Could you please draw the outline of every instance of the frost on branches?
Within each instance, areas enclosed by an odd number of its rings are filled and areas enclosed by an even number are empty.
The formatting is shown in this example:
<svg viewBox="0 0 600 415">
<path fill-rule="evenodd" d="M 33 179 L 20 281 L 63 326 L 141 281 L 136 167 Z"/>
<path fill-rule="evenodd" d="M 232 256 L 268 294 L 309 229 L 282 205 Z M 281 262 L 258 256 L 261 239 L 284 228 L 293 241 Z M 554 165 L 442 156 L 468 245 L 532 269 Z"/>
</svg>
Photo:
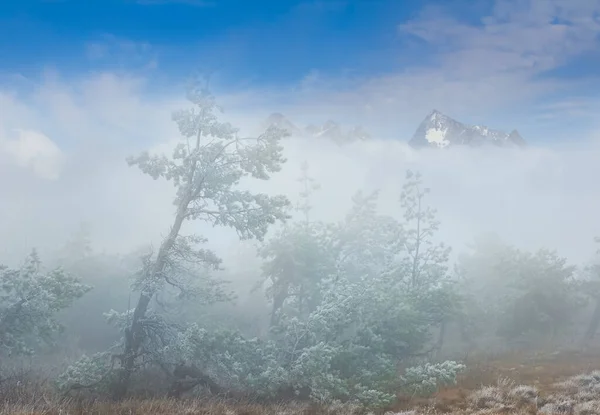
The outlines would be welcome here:
<svg viewBox="0 0 600 415">
<path fill-rule="evenodd" d="M 377 194 L 366 196 L 356 194 L 351 212 L 337 225 L 311 221 L 307 214 L 308 208 L 307 192 L 302 192 L 303 214 L 298 222 L 289 223 L 265 245 L 263 253 L 267 260 L 263 270 L 272 285 L 268 294 L 274 305 L 270 336 L 263 339 L 247 339 L 235 332 L 210 332 L 194 325 L 178 336 L 177 341 L 163 351 L 165 355 L 191 362 L 226 389 L 263 397 L 293 396 L 321 403 L 354 402 L 371 407 L 384 406 L 392 402 L 398 391 L 423 394 L 432 393 L 439 385 L 452 384 L 464 366 L 455 362 L 420 364 L 418 357 L 430 339 L 432 323 L 443 317 L 451 297 L 443 292 L 445 249 L 430 243 L 431 230 L 425 224 L 434 222 L 431 210 L 426 218 L 421 214 L 420 235 L 406 230 L 408 225 L 377 213 Z M 400 363 L 414 365 L 400 374 Z M 418 283 L 409 291 L 407 285 L 418 279 Z M 412 236 L 415 241 L 407 249 L 407 241 Z M 420 213 L 416 205 L 413 218 Z M 306 166 L 302 169 L 306 179 Z"/>
<path fill-rule="evenodd" d="M 181 235 L 182 227 L 186 221 L 200 220 L 213 225 L 231 228 L 243 239 L 262 239 L 271 224 L 287 218 L 286 210 L 289 202 L 283 195 L 274 197 L 237 188 L 243 178 L 268 180 L 271 174 L 279 171 L 284 160 L 280 140 L 287 133 L 272 126 L 259 137 L 241 138 L 234 126 L 219 121 L 217 115 L 218 108 L 206 85 L 194 85 L 186 94 L 193 108 L 174 112 L 173 117 L 179 128 L 181 139 L 170 156 L 145 153 L 128 159 L 128 163 L 155 179 L 161 178 L 172 182 L 176 190 L 175 213 L 170 231 L 156 252 L 144 256 L 142 267 L 135 280 L 133 288 L 139 292 L 139 298 L 133 311 L 126 316 L 122 352 L 111 357 L 119 363 L 114 367 L 118 374 L 113 390 L 114 397 L 119 400 L 127 395 L 132 374 L 146 363 L 146 359 L 168 343 L 170 336 L 164 331 L 171 328 L 151 309 L 159 294 L 170 289 L 182 296 L 208 296 L 217 295 L 216 285 L 211 283 L 210 271 L 220 269 L 221 260 L 210 249 L 204 248 L 206 239 L 195 235 Z M 124 319 L 113 316 L 113 320 L 120 321 Z"/>
<path fill-rule="evenodd" d="M 308 399 L 319 403 L 356 402 L 369 407 L 379 407 L 391 404 L 398 391 L 425 394 L 434 392 L 439 385 L 452 384 L 464 366 L 454 362 L 419 365 L 410 368 L 399 377 L 398 362 L 410 361 L 411 353 L 419 351 L 427 337 L 427 323 L 419 311 L 411 306 L 410 299 L 402 296 L 402 290 L 391 290 L 386 280 L 372 280 L 353 283 L 341 277 L 322 284 L 322 302 L 305 320 L 283 314 L 271 337 L 264 339 L 247 339 L 237 332 L 210 332 L 194 325 L 178 335 L 177 340 L 163 351 L 164 359 L 180 359 L 191 362 L 226 390 L 266 398 L 286 396 Z"/>
<path fill-rule="evenodd" d="M 313 221 L 310 217 L 311 210 L 310 197 L 320 186 L 309 174 L 309 167 L 307 161 L 301 166 L 302 175 L 299 179 L 301 186 L 300 199 L 295 210 L 299 220 L 288 222 L 271 238 L 260 248 L 259 253 L 265 261 L 262 268 L 264 281 L 269 283 L 266 293 L 268 298 L 272 303 L 271 320 L 271 327 L 276 326 L 282 313 L 294 315 L 304 319 L 320 302 L 319 283 L 335 270 L 335 258 L 333 254 L 333 245 L 334 237 L 331 226 L 320 221 Z"/>
<path fill-rule="evenodd" d="M 455 362 L 427 363 L 422 358 L 431 340 L 432 332 L 452 311 L 453 296 L 447 272 L 448 248 L 433 241 L 438 226 L 433 209 L 426 207 L 420 176 L 409 173 L 399 202 L 402 220 L 378 212 L 378 194 L 355 193 L 350 211 L 339 222 L 326 223 L 312 219 L 310 197 L 319 187 L 309 175 L 307 162 L 302 166 L 301 191 L 295 217 L 284 223 L 258 251 L 264 260 L 262 274 L 272 311 L 268 334 L 260 338 L 249 338 L 236 331 L 208 330 L 200 325 L 201 317 L 180 326 L 172 323 L 166 313 L 153 306 L 164 293 L 207 303 L 227 299 L 219 283 L 211 278 L 212 271 L 220 269 L 221 260 L 205 246 L 208 241 L 196 236 L 180 235 L 183 222 L 196 219 L 234 228 L 242 239 L 263 239 L 269 225 L 287 218 L 288 199 L 245 192 L 236 188 L 241 178 L 248 176 L 265 180 L 281 166 L 280 130 L 270 129 L 257 139 L 240 139 L 231 125 L 219 123 L 214 115 L 215 103 L 204 88 L 188 95 L 196 109 L 175 113 L 183 138 L 171 158 L 146 154 L 130 161 L 152 177 L 170 179 L 177 189 L 176 212 L 171 231 L 157 251 L 146 255 L 132 287 L 141 293 L 135 309 L 122 313 L 112 311 L 105 316 L 124 333 L 123 342 L 109 352 L 85 358 L 68 369 L 60 381 L 63 388 L 86 384 L 111 389 L 116 399 L 125 396 L 133 372 L 152 365 L 168 369 L 173 379 L 169 395 L 176 398 L 201 386 L 213 393 L 239 394 L 266 399 L 297 398 L 320 403 L 354 402 L 371 407 L 390 405 L 399 391 L 424 394 L 433 392 L 440 385 L 452 383 L 463 366 Z"/>
<path fill-rule="evenodd" d="M 60 268 L 49 270 L 44 270 L 37 252 L 33 250 L 27 257 L 19 269 L 12 269 L 0 265 L 0 353 L 9 356 L 17 354 L 31 353 L 42 343 L 51 341 L 53 335 L 61 329 L 60 324 L 54 318 L 58 312 L 68 307 L 77 299 L 83 296 L 89 289 L 76 278 L 68 274 Z"/>
</svg>

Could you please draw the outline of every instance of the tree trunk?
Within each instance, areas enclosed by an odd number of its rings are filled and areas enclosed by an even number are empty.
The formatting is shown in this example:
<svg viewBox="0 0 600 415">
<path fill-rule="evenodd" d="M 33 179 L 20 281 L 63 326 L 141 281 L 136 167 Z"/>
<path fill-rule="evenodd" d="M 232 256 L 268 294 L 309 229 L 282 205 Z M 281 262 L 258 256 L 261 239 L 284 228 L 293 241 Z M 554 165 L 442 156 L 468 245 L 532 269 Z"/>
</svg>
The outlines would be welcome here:
<svg viewBox="0 0 600 415">
<path fill-rule="evenodd" d="M 446 332 L 448 321 L 444 318 L 441 323 L 440 328 L 440 329 L 437 341 L 435 348 L 435 352 L 434 354 L 435 358 L 439 358 L 442 349 L 444 344 Z"/>
<path fill-rule="evenodd" d="M 207 375 L 195 366 L 187 366 L 184 364 L 179 364 L 173 374 L 175 379 L 174 380 L 169 391 L 168 396 L 172 398 L 179 398 L 184 393 L 191 390 L 195 387 L 199 385 L 207 387 L 211 394 L 219 394 L 223 392 L 223 389 Z"/>
<path fill-rule="evenodd" d="M 121 372 L 114 388 L 112 397 L 116 400 L 121 400 L 126 397 L 129 388 L 131 376 L 135 368 L 135 362 L 138 356 L 144 338 L 144 334 L 142 322 L 146 314 L 151 300 L 156 291 L 142 291 L 135 309 L 130 327 L 125 331 L 125 342 L 124 351 L 121 361 Z M 179 233 L 184 220 L 187 209 L 188 201 L 180 205 L 173 225 L 169 234 L 161 245 L 151 272 L 151 279 L 159 278 L 159 275 L 163 273 L 168 255 L 172 248 Z"/>
<path fill-rule="evenodd" d="M 279 322 L 280 317 L 279 312 L 283 307 L 284 303 L 288 296 L 289 284 L 286 282 L 284 282 L 281 287 L 273 287 L 274 289 L 273 303 L 270 322 L 270 328 L 275 327 Z"/>
</svg>

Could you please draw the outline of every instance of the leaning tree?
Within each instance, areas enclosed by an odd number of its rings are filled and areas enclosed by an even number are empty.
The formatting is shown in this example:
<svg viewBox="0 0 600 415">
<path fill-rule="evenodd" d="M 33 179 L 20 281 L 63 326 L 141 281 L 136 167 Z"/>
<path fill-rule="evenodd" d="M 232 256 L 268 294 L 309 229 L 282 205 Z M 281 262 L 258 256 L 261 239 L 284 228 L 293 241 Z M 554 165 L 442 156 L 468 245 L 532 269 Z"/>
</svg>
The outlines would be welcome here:
<svg viewBox="0 0 600 415">
<path fill-rule="evenodd" d="M 128 159 L 129 165 L 138 167 L 144 173 L 155 179 L 163 178 L 172 182 L 176 190 L 174 202 L 176 209 L 171 229 L 156 252 L 144 259 L 144 265 L 135 282 L 135 287 L 140 293 L 135 307 L 125 327 L 122 353 L 118 357 L 119 369 L 114 391 L 114 397 L 121 400 L 127 393 L 131 377 L 137 366 L 137 362 L 144 354 L 144 344 L 149 338 L 151 328 L 145 325 L 152 300 L 156 295 L 170 286 L 184 292 L 193 286 L 193 278 L 197 270 L 220 269 L 221 260 L 214 252 L 201 246 L 208 241 L 197 235 L 182 235 L 182 227 L 186 221 L 200 220 L 216 226 L 233 228 L 241 239 L 262 239 L 267 231 L 270 224 L 286 219 L 289 202 L 284 196 L 271 196 L 242 189 L 239 185 L 242 179 L 249 178 L 268 180 L 271 174 L 280 170 L 285 161 L 280 140 L 287 135 L 284 131 L 273 126 L 257 137 L 243 138 L 238 135 L 239 130 L 228 123 L 220 122 L 217 117 L 218 107 L 206 84 L 192 87 L 186 97 L 194 105 L 191 109 L 177 111 L 173 115 L 182 137 L 170 157 L 163 155 L 152 155 L 147 152 Z"/>
</svg>

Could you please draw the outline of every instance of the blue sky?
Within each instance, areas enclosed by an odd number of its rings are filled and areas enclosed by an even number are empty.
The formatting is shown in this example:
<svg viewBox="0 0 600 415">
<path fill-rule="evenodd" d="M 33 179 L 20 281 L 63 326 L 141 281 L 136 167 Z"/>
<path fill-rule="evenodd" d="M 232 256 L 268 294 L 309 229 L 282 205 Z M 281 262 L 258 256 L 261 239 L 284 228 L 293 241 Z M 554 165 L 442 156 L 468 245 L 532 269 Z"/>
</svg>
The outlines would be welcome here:
<svg viewBox="0 0 600 415">
<path fill-rule="evenodd" d="M 223 91 L 263 91 L 263 104 L 272 110 L 315 107 L 315 114 L 327 113 L 338 119 L 358 119 L 364 124 L 376 124 L 375 130 L 412 129 L 432 107 L 468 122 L 482 122 L 501 129 L 517 128 L 527 135 L 567 134 L 574 128 L 595 128 L 595 116 L 600 90 L 599 5 L 597 0 L 478 0 L 471 1 L 387 0 L 326 0 L 316 1 L 268 0 L 258 1 L 236 0 L 51 0 L 41 1 L 25 0 L 0 2 L 0 71 L 34 78 L 50 66 L 63 76 L 76 78 L 100 71 L 137 74 L 152 80 L 150 89 L 165 91 L 197 69 L 216 69 Z"/>
<path fill-rule="evenodd" d="M 397 24 L 414 16 L 420 9 L 423 2 L 419 0 L 393 1 L 329 1 L 265 0 L 261 1 L 227 0 L 197 4 L 193 1 L 137 1 L 133 0 L 59 1 L 4 1 L 0 7 L 1 25 L 0 53 L 10 60 L 3 60 L 3 66 L 25 71 L 34 70 L 41 60 L 69 70 L 82 70 L 101 65 L 136 64 L 122 61 L 87 62 L 85 44 L 103 40 L 107 34 L 123 40 L 151 44 L 154 52 L 161 55 L 161 70 L 171 75 L 186 74 L 195 65 L 205 61 L 235 79 L 248 79 L 255 83 L 285 84 L 297 81 L 314 68 L 334 75 L 349 70 L 373 75 L 399 69 L 402 65 L 405 42 L 396 32 Z M 411 62 L 425 57 L 421 51 L 410 55 Z"/>
</svg>

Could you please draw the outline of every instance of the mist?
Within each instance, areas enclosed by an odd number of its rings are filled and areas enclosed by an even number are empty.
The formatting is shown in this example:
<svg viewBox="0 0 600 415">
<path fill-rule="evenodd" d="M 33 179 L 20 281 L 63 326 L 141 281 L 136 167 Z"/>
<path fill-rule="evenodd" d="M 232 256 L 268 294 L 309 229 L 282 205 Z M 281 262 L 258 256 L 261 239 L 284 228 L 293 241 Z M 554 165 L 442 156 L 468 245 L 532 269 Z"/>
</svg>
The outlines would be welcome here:
<svg viewBox="0 0 600 415">
<path fill-rule="evenodd" d="M 1 174 L 0 183 L 4 196 L 0 205 L 0 230 L 11 237 L 0 242 L 0 259 L 9 264 L 35 247 L 48 254 L 83 223 L 89 224 L 95 249 L 108 252 L 128 252 L 150 243 L 156 245 L 168 230 L 174 212 L 172 187 L 163 181 L 153 181 L 126 165 L 125 158 L 146 149 L 169 154 L 178 132 L 170 116 L 172 111 L 186 107 L 182 89 L 163 95 L 148 95 L 141 81 L 108 73 L 90 76 L 73 86 L 66 81 L 45 81 L 26 93 L 17 93 L 6 88 L 1 92 L 0 139 Z M 302 161 L 309 162 L 309 173 L 322 187 L 311 196 L 313 220 L 340 221 L 349 209 L 352 195 L 359 190 L 380 192 L 380 211 L 396 216 L 400 215 L 398 196 L 407 169 L 422 172 L 427 187 L 431 188 L 430 204 L 436 208 L 442 225 L 438 237 L 459 252 L 480 233 L 495 233 L 507 242 L 525 249 L 554 248 L 575 263 L 587 262 L 594 253 L 593 239 L 600 231 L 592 219 L 600 207 L 600 196 L 594 190 L 600 167 L 596 161 L 600 143 L 597 136 L 575 137 L 569 142 L 556 142 L 550 137 L 535 142 L 522 149 L 475 148 L 452 148 L 446 151 L 412 149 L 407 145 L 408 137 L 380 138 L 340 145 L 328 140 L 289 138 L 284 140 L 286 162 L 280 172 L 253 190 L 285 195 L 296 202 L 300 191 L 298 180 Z M 251 97 L 243 97 L 247 107 L 235 102 L 236 97 L 224 95 L 218 102 L 233 102 L 233 112 L 226 108 L 221 118 L 240 128 L 242 134 L 255 134 L 273 107 L 258 108 L 251 104 Z M 194 231 L 202 233 L 222 256 L 234 251 L 239 243 L 234 232 L 193 224 Z M 287 119 L 305 118 L 288 105 Z M 399 130 L 416 129 L 419 119 L 411 125 L 398 125 Z M 310 122 L 323 123 L 329 116 L 313 117 Z M 233 266 L 237 258 L 233 255 L 225 261 Z"/>
<path fill-rule="evenodd" d="M 463 122 L 503 130 L 519 129 L 523 117 L 490 116 L 508 97 L 488 100 L 475 96 L 448 99 L 456 85 L 438 94 L 435 86 L 411 105 L 379 94 L 399 82 L 407 92 L 428 91 L 424 76 L 386 77 L 356 85 L 314 75 L 299 93 L 275 87 L 239 88 L 217 79 L 211 91 L 224 110 L 218 117 L 238 128 L 240 136 L 266 141 L 247 152 L 236 147 L 230 160 L 219 150 L 202 175 L 195 171 L 212 144 L 230 141 L 223 125 L 213 127 L 206 91 L 195 102 L 194 136 L 209 133 L 206 148 L 197 143 L 181 162 L 189 185 L 176 184 L 128 166 L 127 158 L 145 152 L 170 158 L 183 138 L 172 112 L 191 107 L 179 82 L 157 89 L 150 74 L 102 70 L 73 77 L 50 69 L 37 78 L 20 78 L 0 85 L 0 233 L 0 354 L 0 397 L 10 404 L 56 409 L 80 403 L 88 409 L 112 399 L 143 413 L 146 404 L 171 413 L 189 411 L 192 404 L 216 413 L 266 413 L 284 401 L 294 411 L 321 405 L 330 414 L 385 413 L 444 402 L 444 393 L 459 393 L 445 412 L 491 408 L 545 408 L 562 403 L 566 395 L 544 397 L 535 386 L 515 386 L 498 373 L 529 382 L 530 378 L 514 371 L 535 371 L 535 385 L 574 376 L 560 386 L 573 396 L 571 405 L 597 405 L 597 374 L 581 374 L 597 356 L 600 309 L 598 254 L 600 195 L 595 189 L 599 171 L 600 137 L 593 128 L 582 128 L 568 141 L 560 131 L 526 135 L 526 147 L 460 146 L 415 149 L 407 143 L 426 113 L 436 106 Z M 247 174 L 248 163 L 263 168 L 277 156 L 263 122 L 276 111 L 298 127 L 338 120 L 344 130 L 360 125 L 372 138 L 339 143 L 328 137 L 293 136 L 280 138 L 285 163 L 265 181 Z M 250 208 L 233 207 L 239 195 L 222 182 L 242 171 L 233 188 L 270 196 Z M 210 202 L 218 213 L 207 221 L 193 220 L 193 204 Z M 279 195 L 287 196 L 291 210 L 277 205 Z M 231 226 L 213 226 L 229 214 Z M 319 186 L 306 194 L 307 177 Z M 285 211 L 291 215 L 286 221 L 276 219 Z M 531 131 L 534 121 L 528 120 L 523 131 Z M 35 396 L 53 396 L 41 403 Z M 201 244 L 187 236 L 206 238 Z M 357 194 L 378 196 L 360 200 Z"/>
</svg>

